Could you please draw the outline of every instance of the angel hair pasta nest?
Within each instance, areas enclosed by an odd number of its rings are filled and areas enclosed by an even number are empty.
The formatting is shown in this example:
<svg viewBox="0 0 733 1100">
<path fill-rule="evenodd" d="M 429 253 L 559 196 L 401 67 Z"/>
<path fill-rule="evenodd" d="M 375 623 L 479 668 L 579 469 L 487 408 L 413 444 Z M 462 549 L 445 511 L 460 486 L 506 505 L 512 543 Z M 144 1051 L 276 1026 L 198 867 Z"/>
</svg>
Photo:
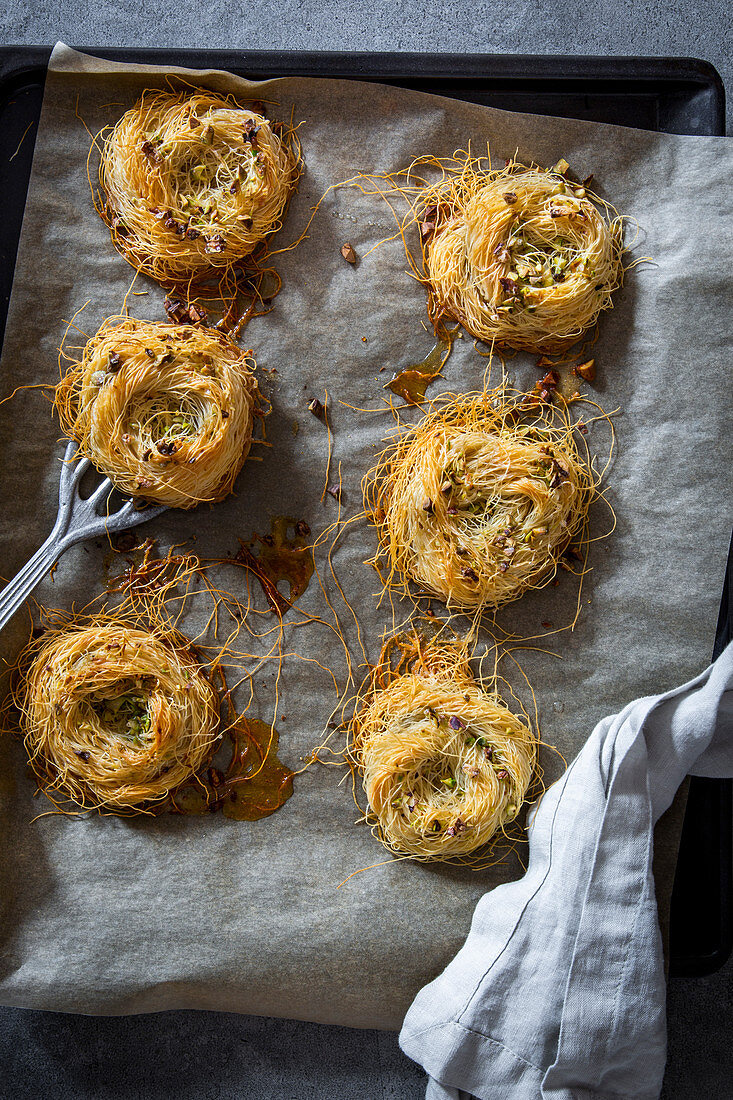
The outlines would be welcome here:
<svg viewBox="0 0 733 1100">
<path fill-rule="evenodd" d="M 250 255 L 259 244 L 277 230 L 299 174 L 299 158 L 293 133 L 282 136 L 282 126 L 241 105 L 234 98 L 199 89 L 177 93 L 146 90 L 133 108 L 127 111 L 108 134 L 103 131 L 99 178 L 104 198 L 97 208 L 110 229 L 113 245 L 133 267 L 163 284 L 181 284 L 205 274 L 230 269 L 235 262 Z"/>
<path fill-rule="evenodd" d="M 486 691 L 473 677 L 463 648 L 448 642 L 391 639 L 359 700 L 351 728 L 351 756 L 361 774 L 369 809 L 367 816 L 379 840 L 396 853 L 427 861 L 459 859 L 475 852 L 517 817 L 534 769 L 537 742 L 525 718 L 514 715 L 497 693 Z M 396 666 L 393 660 L 395 644 L 400 650 Z"/>
<path fill-rule="evenodd" d="M 423 280 L 428 290 L 428 312 L 436 327 L 444 316 L 459 321 L 473 336 L 497 346 L 539 353 L 558 353 L 568 348 L 594 325 L 600 313 L 612 307 L 612 293 L 622 284 L 622 222 L 605 202 L 582 185 L 571 183 L 564 174 L 568 168 L 566 161 L 548 171 L 511 162 L 503 171 L 491 171 L 484 161 L 459 157 L 455 162 L 441 163 L 444 179 L 418 193 L 417 217 L 422 227 Z"/>
<path fill-rule="evenodd" d="M 54 803 L 70 801 L 85 809 L 134 810 L 163 799 L 196 772 L 211 754 L 218 735 L 219 711 L 217 694 L 181 637 L 161 635 L 99 614 L 84 624 L 67 624 L 50 629 L 28 644 L 18 663 L 12 699 L 18 708 L 28 759 L 42 789 Z"/>
<path fill-rule="evenodd" d="M 55 402 L 64 431 L 79 444 L 80 450 L 121 492 L 161 504 L 188 510 L 201 502 L 218 502 L 229 494 L 250 449 L 257 392 L 253 359 L 223 333 L 197 326 L 175 325 L 122 317 L 108 319 L 85 347 L 80 360 L 73 362 L 57 387 Z"/>
<path fill-rule="evenodd" d="M 551 581 L 561 554 L 585 526 L 588 509 L 597 492 L 597 475 L 580 454 L 566 406 L 559 408 L 531 394 L 517 394 L 500 387 L 487 393 L 440 398 L 414 427 L 410 427 L 386 450 L 364 480 L 365 512 L 378 531 L 380 547 L 374 562 L 387 586 L 411 580 L 455 610 L 493 609 Z"/>
</svg>

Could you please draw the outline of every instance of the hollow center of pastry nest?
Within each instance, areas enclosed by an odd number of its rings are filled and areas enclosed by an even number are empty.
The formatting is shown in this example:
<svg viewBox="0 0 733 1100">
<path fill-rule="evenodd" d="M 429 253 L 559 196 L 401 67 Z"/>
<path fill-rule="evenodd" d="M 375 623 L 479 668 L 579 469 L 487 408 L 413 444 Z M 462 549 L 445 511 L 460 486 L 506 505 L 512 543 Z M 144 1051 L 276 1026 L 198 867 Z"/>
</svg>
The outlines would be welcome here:
<svg viewBox="0 0 733 1100">
<path fill-rule="evenodd" d="M 128 431 L 138 438 L 143 449 L 154 448 L 165 457 L 169 448 L 164 445 L 175 442 L 191 441 L 199 435 L 202 423 L 207 419 L 207 409 L 200 403 L 172 392 L 161 396 L 153 394 L 137 402 L 131 404 L 128 414 Z"/>
<path fill-rule="evenodd" d="M 114 421 L 112 436 L 117 436 L 142 459 L 165 464 L 187 444 L 205 445 L 207 441 L 213 441 L 224 429 L 229 412 L 225 398 L 225 389 L 210 356 L 201 353 L 175 354 L 170 351 L 154 360 L 142 351 L 126 356 L 124 362 L 124 407 L 119 407 L 123 391 L 117 389 L 121 375 L 102 370 L 93 372 L 91 397 L 97 407 L 94 419 L 99 419 L 102 408 L 108 406 Z"/>
<path fill-rule="evenodd" d="M 122 680 L 88 697 L 83 706 L 88 712 L 90 722 L 101 727 L 103 732 L 119 740 L 137 746 L 152 744 L 154 739 L 151 730 L 150 700 L 148 694 L 143 693 L 143 681 Z M 148 680 L 147 685 L 149 690 L 152 684 Z"/>
<path fill-rule="evenodd" d="M 508 206 L 502 194 L 495 195 L 491 192 L 477 196 L 469 205 L 465 213 L 465 243 L 468 262 L 486 297 L 495 305 L 519 298 L 527 305 L 544 299 L 550 289 L 566 282 L 590 279 L 593 275 L 593 257 L 589 239 L 590 230 L 597 220 L 597 214 L 591 203 L 577 197 L 561 181 L 538 191 L 519 193 L 514 204 Z M 511 180 L 502 189 L 511 197 Z"/>
<path fill-rule="evenodd" d="M 242 113 L 218 112 L 198 121 L 196 129 L 169 133 L 151 132 L 149 139 L 161 158 L 166 173 L 171 175 L 171 195 L 179 206 L 204 215 L 215 211 L 222 199 L 229 203 L 231 195 L 254 195 L 263 185 L 263 151 L 259 144 L 242 143 Z"/>
</svg>

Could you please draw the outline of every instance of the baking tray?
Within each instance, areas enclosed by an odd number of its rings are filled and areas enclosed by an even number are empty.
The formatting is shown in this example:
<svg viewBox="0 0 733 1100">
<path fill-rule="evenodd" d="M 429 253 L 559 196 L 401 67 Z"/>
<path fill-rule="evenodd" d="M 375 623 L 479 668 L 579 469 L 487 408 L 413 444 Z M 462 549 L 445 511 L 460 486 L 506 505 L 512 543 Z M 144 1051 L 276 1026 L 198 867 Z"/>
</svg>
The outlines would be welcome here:
<svg viewBox="0 0 733 1100">
<path fill-rule="evenodd" d="M 375 81 L 442 95 L 502 109 L 611 123 L 670 133 L 704 135 L 725 134 L 725 95 L 718 72 L 708 62 L 682 58 L 617 58 L 389 53 L 352 53 L 86 48 L 88 52 L 116 61 L 222 69 L 254 79 L 281 76 L 312 76 Z M 733 824 L 733 780 L 691 779 L 671 904 L 670 923 L 670 975 L 701 976 L 722 967 L 733 947 L 733 871 L 731 847 Z M 46 47 L 0 47 L 0 191 L 6 202 L 0 223 L 0 347 L 2 342 L 50 48 Z M 729 597 L 733 556 L 729 556 L 715 646 L 716 656 L 731 637 Z"/>
<path fill-rule="evenodd" d="M 733 781 L 695 777 L 691 780 L 682 831 L 670 909 L 670 973 L 676 977 L 700 977 L 714 972 L 726 962 L 733 946 Z M 713 655 L 714 660 L 732 639 L 731 592 L 733 588 L 733 538 L 729 552 Z"/>
</svg>

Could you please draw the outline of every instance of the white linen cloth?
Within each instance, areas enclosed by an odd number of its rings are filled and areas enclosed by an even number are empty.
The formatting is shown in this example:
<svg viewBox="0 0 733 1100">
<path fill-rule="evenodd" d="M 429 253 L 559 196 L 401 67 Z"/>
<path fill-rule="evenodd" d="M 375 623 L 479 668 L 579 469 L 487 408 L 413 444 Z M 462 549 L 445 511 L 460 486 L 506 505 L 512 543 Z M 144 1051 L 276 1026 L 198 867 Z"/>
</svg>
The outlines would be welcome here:
<svg viewBox="0 0 733 1100">
<path fill-rule="evenodd" d="M 733 642 L 701 676 L 671 692 L 630 703 L 620 714 L 603 719 L 569 769 L 542 797 L 529 823 L 529 864 L 523 879 L 494 889 L 479 901 L 465 945 L 441 975 L 418 994 L 405 1019 L 399 1040 L 406 1054 L 423 1065 L 430 1076 L 427 1100 L 591 1100 L 656 1100 L 661 1090 L 666 1052 L 664 967 L 652 872 L 653 826 L 672 800 L 686 774 L 715 777 L 733 776 Z"/>
</svg>

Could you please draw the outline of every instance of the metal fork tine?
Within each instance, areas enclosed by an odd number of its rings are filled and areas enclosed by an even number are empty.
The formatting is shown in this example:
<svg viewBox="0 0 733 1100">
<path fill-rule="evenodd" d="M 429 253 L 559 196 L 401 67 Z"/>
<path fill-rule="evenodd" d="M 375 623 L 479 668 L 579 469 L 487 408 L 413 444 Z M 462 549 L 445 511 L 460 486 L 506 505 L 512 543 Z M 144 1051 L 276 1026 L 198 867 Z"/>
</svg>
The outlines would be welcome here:
<svg viewBox="0 0 733 1100">
<path fill-rule="evenodd" d="M 115 526 L 135 526 L 154 518 L 167 511 L 167 507 L 162 505 L 143 509 L 137 509 L 133 500 L 128 500 L 118 511 L 105 518 L 110 525 L 114 520 Z"/>
<path fill-rule="evenodd" d="M 67 444 L 61 464 L 61 468 L 59 484 L 59 496 L 63 496 L 71 484 L 74 476 L 75 466 L 73 460 L 77 450 L 77 445 L 73 440 Z"/>
<path fill-rule="evenodd" d="M 114 519 L 118 521 L 124 519 L 126 520 L 134 514 L 135 512 L 134 504 L 132 500 L 127 500 L 119 510 L 108 517 L 109 520 Z"/>
<path fill-rule="evenodd" d="M 59 500 L 67 499 L 74 495 L 81 479 L 91 465 L 90 460 L 84 457 L 74 463 L 74 458 L 78 450 L 77 444 L 72 440 L 67 446 L 62 463 L 59 485 Z"/>
<path fill-rule="evenodd" d="M 112 492 L 113 486 L 109 478 L 105 478 L 89 497 L 88 501 L 91 506 L 95 507 Z M 118 514 L 122 512 L 121 508 Z"/>
<path fill-rule="evenodd" d="M 92 465 L 89 459 L 84 457 L 76 463 L 73 471 L 72 482 L 73 486 L 76 488 L 86 472 Z"/>
</svg>

